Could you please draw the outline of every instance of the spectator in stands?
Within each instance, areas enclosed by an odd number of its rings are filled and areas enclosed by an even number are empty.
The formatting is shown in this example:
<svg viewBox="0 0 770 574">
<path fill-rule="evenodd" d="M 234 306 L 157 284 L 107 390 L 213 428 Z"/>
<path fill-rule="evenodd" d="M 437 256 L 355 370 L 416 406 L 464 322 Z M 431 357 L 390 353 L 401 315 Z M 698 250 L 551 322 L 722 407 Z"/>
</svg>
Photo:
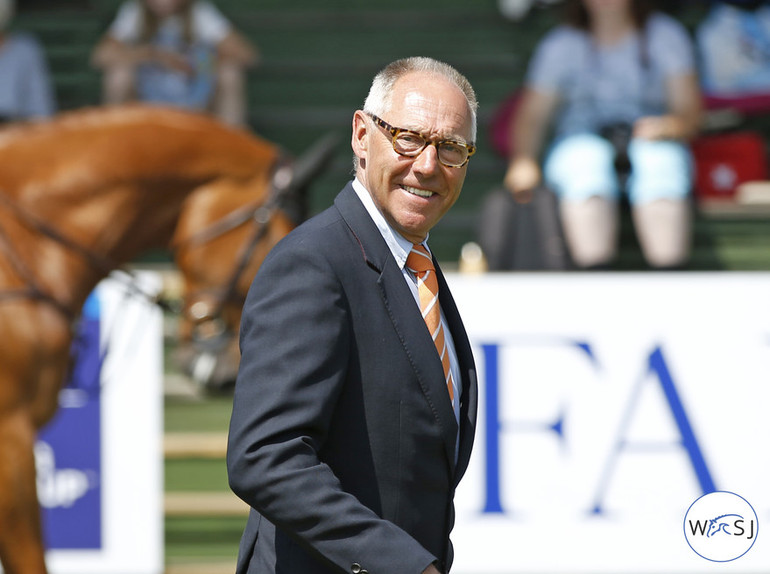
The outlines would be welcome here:
<svg viewBox="0 0 770 574">
<path fill-rule="evenodd" d="M 56 108 L 55 99 L 45 55 L 42 47 L 35 37 L 26 33 L 7 31 L 14 14 L 15 4 L 14 0 L 0 0 L 0 121 L 9 121 L 47 117 L 52 115 Z"/>
<path fill-rule="evenodd" d="M 686 141 L 697 133 L 702 113 L 692 40 L 682 25 L 642 0 L 567 0 L 566 23 L 551 31 L 539 44 L 532 60 L 511 131 L 512 152 L 504 182 L 513 194 L 535 189 L 542 181 L 559 195 L 562 222 L 573 261 L 579 268 L 608 268 L 616 257 L 619 221 L 618 208 L 620 193 L 627 192 L 636 231 L 646 261 L 653 268 L 679 268 L 688 262 L 690 243 L 690 220 L 689 195 L 693 183 L 691 155 Z M 552 138 L 541 169 L 539 161 L 550 134 Z"/>
<path fill-rule="evenodd" d="M 713 2 L 706 18 L 699 23 L 696 33 L 696 41 L 700 54 L 701 67 L 700 72 L 704 95 L 713 99 L 715 105 L 733 105 L 743 111 L 767 111 L 770 106 L 770 29 L 770 0 L 723 0 Z"/>
<path fill-rule="evenodd" d="M 116 18 L 93 51 L 92 63 L 103 71 L 103 98 L 106 104 L 116 104 L 135 100 L 168 104 L 210 112 L 231 125 L 246 125 L 247 117 L 245 72 L 247 68 L 257 64 L 258 50 L 234 27 L 212 3 L 204 0 L 128 0 L 121 5 Z"/>
</svg>

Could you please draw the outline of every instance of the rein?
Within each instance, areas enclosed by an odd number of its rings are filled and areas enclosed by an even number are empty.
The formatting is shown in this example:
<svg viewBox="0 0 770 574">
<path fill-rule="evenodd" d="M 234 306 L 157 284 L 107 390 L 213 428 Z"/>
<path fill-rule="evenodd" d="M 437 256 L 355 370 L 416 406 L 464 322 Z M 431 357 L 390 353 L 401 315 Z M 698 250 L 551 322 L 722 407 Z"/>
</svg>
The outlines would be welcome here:
<svg viewBox="0 0 770 574">
<path fill-rule="evenodd" d="M 0 190 L 0 204 L 5 206 L 26 225 L 35 231 L 81 256 L 91 266 L 98 271 L 106 275 L 117 267 L 116 263 L 90 251 L 55 228 L 23 208 L 2 190 Z M 6 231 L 0 226 L 0 243 L 12 266 L 26 284 L 26 289 L 21 289 L 0 291 L 0 300 L 23 298 L 43 301 L 49 304 L 71 321 L 77 317 L 78 313 L 67 304 L 41 288 L 28 265 L 19 258 Z"/>
<path fill-rule="evenodd" d="M 5 253 L 11 266 L 18 274 L 26 284 L 27 288 L 13 289 L 9 289 L 4 291 L 0 291 L 0 301 L 16 299 L 30 299 L 47 302 L 55 308 L 71 322 L 76 318 L 69 307 L 64 304 L 54 297 L 41 290 L 34 278 L 28 266 L 21 260 L 13 249 L 7 233 L 0 224 L 0 250 Z"/>
</svg>

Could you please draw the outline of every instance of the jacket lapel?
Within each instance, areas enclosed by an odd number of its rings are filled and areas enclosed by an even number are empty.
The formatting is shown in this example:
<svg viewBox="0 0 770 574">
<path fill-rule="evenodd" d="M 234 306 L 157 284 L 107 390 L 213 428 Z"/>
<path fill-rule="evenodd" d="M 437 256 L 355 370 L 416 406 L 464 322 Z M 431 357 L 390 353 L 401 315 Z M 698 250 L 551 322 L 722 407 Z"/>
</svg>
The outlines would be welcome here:
<svg viewBox="0 0 770 574">
<path fill-rule="evenodd" d="M 376 226 L 349 183 L 335 199 L 335 205 L 351 230 L 361 248 L 363 256 L 370 268 L 379 273 L 377 282 L 385 309 L 399 337 L 411 364 L 422 392 L 432 411 L 442 432 L 451 471 L 455 471 L 455 445 L 458 434 L 457 424 L 444 380 L 442 366 L 434 345 L 412 295 L 394 258 Z M 464 379 L 463 386 L 468 386 Z"/>
</svg>

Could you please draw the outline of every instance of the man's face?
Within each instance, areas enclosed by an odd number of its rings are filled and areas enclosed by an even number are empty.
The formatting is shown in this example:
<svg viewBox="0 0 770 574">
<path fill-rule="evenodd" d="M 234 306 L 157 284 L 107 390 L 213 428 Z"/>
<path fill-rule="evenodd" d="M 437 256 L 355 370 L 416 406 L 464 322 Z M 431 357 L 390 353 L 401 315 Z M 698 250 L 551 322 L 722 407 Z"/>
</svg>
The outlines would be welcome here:
<svg viewBox="0 0 770 574">
<path fill-rule="evenodd" d="M 391 226 L 404 237 L 414 243 L 422 242 L 429 231 L 444 215 L 459 197 L 468 165 L 458 168 L 446 167 L 438 161 L 436 146 L 428 145 L 418 157 L 407 157 L 397 154 L 392 147 L 390 134 L 359 109 L 353 119 L 353 148 L 359 160 L 358 176 L 371 194 L 376 205 Z M 470 110 L 463 92 L 443 76 L 421 72 L 413 72 L 399 79 L 393 88 L 391 108 L 383 114 L 383 120 L 393 126 L 418 132 L 430 140 L 452 139 L 471 143 L 472 121 Z"/>
</svg>

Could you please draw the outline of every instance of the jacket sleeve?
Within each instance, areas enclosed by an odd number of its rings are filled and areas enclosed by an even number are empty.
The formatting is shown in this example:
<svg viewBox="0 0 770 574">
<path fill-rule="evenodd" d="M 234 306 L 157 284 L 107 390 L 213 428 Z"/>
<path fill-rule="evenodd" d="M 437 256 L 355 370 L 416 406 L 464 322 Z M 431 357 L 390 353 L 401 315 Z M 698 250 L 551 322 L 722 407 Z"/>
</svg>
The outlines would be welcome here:
<svg viewBox="0 0 770 574">
<path fill-rule="evenodd" d="M 346 297 L 331 265 L 310 246 L 295 243 L 289 249 L 283 244 L 267 258 L 253 283 L 245 305 L 240 337 L 242 358 L 235 391 L 227 457 L 230 486 L 238 496 L 320 560 L 349 573 L 354 562 L 372 574 L 392 572 L 419 574 L 436 558 L 399 527 L 383 519 L 343 489 L 336 475 L 317 455 L 327 436 L 339 393 L 345 383 L 352 336 Z"/>
</svg>

